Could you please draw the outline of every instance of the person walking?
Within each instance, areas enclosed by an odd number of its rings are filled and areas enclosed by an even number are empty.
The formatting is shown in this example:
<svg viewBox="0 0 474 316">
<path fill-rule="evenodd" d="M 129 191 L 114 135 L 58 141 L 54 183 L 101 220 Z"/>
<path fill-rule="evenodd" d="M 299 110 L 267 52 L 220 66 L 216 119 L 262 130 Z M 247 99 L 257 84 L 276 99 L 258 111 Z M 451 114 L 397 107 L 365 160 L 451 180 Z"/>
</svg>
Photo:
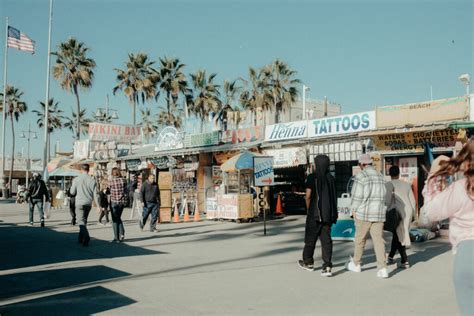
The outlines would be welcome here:
<svg viewBox="0 0 474 316">
<path fill-rule="evenodd" d="M 102 182 L 100 185 L 100 190 L 98 198 L 99 206 L 99 216 L 98 220 L 99 224 L 104 225 L 109 223 L 109 216 L 108 216 L 110 204 L 109 201 L 110 190 L 108 189 L 107 184 L 106 182 Z M 102 223 L 102 220 L 105 216 L 106 222 L 107 223 Z"/>
<path fill-rule="evenodd" d="M 151 214 L 150 228 L 150 232 L 155 232 L 158 219 L 159 215 L 160 199 L 160 191 L 158 186 L 155 180 L 155 176 L 152 174 L 150 174 L 147 180 L 142 184 L 141 189 L 141 193 L 143 205 L 143 213 L 142 217 L 139 221 L 139 226 L 142 231 L 146 223 L 149 215 Z"/>
<path fill-rule="evenodd" d="M 125 233 L 124 226 L 121 218 L 123 210 L 125 206 L 127 198 L 126 181 L 121 176 L 120 170 L 117 168 L 112 168 L 112 178 L 109 182 L 110 198 L 111 203 L 111 207 L 112 225 L 114 234 L 114 238 L 112 242 L 123 242 Z"/>
<path fill-rule="evenodd" d="M 333 245 L 331 235 L 331 226 L 337 222 L 338 213 L 337 210 L 337 201 L 335 183 L 333 176 L 329 172 L 329 166 L 330 160 L 328 156 L 324 155 L 319 155 L 314 158 L 315 166 L 315 172 L 310 174 L 307 178 L 306 183 L 306 204 L 307 214 L 305 232 L 305 243 L 302 256 L 302 260 L 297 261 L 300 267 L 310 271 L 314 271 L 314 259 L 313 259 L 316 243 L 319 237 L 321 243 L 323 264 L 321 272 L 321 276 L 332 276 L 332 255 Z"/>
<path fill-rule="evenodd" d="M 28 191 L 29 207 L 29 223 L 32 227 L 34 224 L 34 210 L 36 206 L 40 216 L 40 223 L 41 227 L 45 226 L 44 212 L 44 208 L 43 201 L 49 202 L 50 198 L 45 182 L 41 179 L 41 175 L 37 173 L 33 173 L 32 177 L 32 181 L 29 185 Z"/>
<path fill-rule="evenodd" d="M 461 316 L 472 315 L 474 308 L 474 271 L 472 267 L 474 255 L 474 137 L 471 137 L 461 150 L 457 156 L 446 161 L 441 162 L 439 170 L 432 170 L 423 191 L 424 201 L 424 211 L 429 220 L 438 221 L 449 218 L 449 238 L 453 248 L 454 259 L 453 276 L 456 297 Z M 448 186 L 447 179 L 455 176 L 459 171 L 464 177 L 455 181 Z"/>
<path fill-rule="evenodd" d="M 410 184 L 399 179 L 400 175 L 400 170 L 398 166 L 394 165 L 388 170 L 391 177 L 391 181 L 386 183 L 386 199 L 388 207 L 388 210 L 395 208 L 401 217 L 401 221 L 394 232 L 391 244 L 391 249 L 387 259 L 387 264 L 395 264 L 394 257 L 397 251 L 400 253 L 401 259 L 400 267 L 404 268 L 408 268 L 410 267 L 406 250 L 411 244 L 409 233 L 410 226 L 416 207 L 416 201 Z"/>
<path fill-rule="evenodd" d="M 97 197 L 96 182 L 89 174 L 89 164 L 82 164 L 80 170 L 81 174 L 72 181 L 70 193 L 75 196 L 75 209 L 79 224 L 79 229 L 78 242 L 86 247 L 89 245 L 90 237 L 87 227 L 87 222 L 90 211 L 91 210 L 93 201 L 98 205 Z"/>
<path fill-rule="evenodd" d="M 71 192 L 71 188 L 70 186 L 66 192 L 66 195 L 69 199 L 69 209 L 71 217 L 71 225 L 74 226 L 76 225 L 76 221 L 75 200 L 75 195 L 72 195 Z"/>
<path fill-rule="evenodd" d="M 361 272 L 361 260 L 367 239 L 370 232 L 374 246 L 377 262 L 377 276 L 381 278 L 388 278 L 388 272 L 386 267 L 385 254 L 385 243 L 383 237 L 383 227 L 386 216 L 386 194 L 385 179 L 372 165 L 373 161 L 369 154 L 362 154 L 359 159 L 359 166 L 361 170 L 354 178 L 354 182 L 351 194 L 351 208 L 355 222 L 356 234 L 355 232 L 354 256 L 350 258 L 346 265 L 346 269 L 353 272 Z"/>
<path fill-rule="evenodd" d="M 133 173 L 130 177 L 130 181 L 127 187 L 128 195 L 128 202 L 130 207 L 133 208 L 134 204 L 135 194 L 135 190 L 136 190 L 138 186 L 138 182 L 135 175 Z"/>
</svg>

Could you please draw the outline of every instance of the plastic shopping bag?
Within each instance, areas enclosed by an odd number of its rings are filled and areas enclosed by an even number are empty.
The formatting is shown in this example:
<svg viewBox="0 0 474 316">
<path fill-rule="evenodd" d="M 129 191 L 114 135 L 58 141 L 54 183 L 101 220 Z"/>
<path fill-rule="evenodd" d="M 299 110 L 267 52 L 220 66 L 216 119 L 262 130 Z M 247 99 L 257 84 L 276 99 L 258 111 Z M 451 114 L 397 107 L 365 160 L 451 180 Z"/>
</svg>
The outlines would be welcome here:
<svg viewBox="0 0 474 316">
<path fill-rule="evenodd" d="M 44 216 L 47 220 L 48 219 L 51 217 L 51 203 L 49 202 L 45 202 L 44 207 Z"/>
</svg>

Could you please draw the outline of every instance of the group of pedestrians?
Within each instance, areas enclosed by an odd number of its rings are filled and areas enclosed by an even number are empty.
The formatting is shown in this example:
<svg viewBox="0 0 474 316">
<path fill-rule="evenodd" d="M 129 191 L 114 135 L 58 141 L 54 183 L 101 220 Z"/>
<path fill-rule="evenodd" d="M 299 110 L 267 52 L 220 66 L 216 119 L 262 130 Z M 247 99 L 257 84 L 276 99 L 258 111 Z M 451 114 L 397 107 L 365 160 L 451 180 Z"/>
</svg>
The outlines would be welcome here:
<svg viewBox="0 0 474 316">
<path fill-rule="evenodd" d="M 125 241 L 125 230 L 122 218 L 123 210 L 128 203 L 133 204 L 141 201 L 143 207 L 138 224 L 142 231 L 150 215 L 150 232 L 156 232 L 159 218 L 160 198 L 160 190 L 152 173 L 142 185 L 137 196 L 136 192 L 138 187 L 138 181 L 133 177 L 128 185 L 118 168 L 113 168 L 109 180 L 104 179 L 99 183 L 89 174 L 90 168 L 88 163 L 80 166 L 80 175 L 73 179 L 72 183 L 66 194 L 69 198 L 69 203 L 72 226 L 78 224 L 79 228 L 78 243 L 88 247 L 91 239 L 87 227 L 89 215 L 95 203 L 99 214 L 99 223 L 103 225 L 109 222 L 109 212 L 111 216 L 113 235 L 113 242 L 119 243 Z M 36 172 L 28 189 L 28 196 L 30 209 L 29 222 L 32 226 L 34 210 L 38 208 L 42 228 L 45 224 L 44 209 L 43 204 L 51 200 L 45 183 Z M 101 222 L 105 217 L 106 223 Z"/>
</svg>

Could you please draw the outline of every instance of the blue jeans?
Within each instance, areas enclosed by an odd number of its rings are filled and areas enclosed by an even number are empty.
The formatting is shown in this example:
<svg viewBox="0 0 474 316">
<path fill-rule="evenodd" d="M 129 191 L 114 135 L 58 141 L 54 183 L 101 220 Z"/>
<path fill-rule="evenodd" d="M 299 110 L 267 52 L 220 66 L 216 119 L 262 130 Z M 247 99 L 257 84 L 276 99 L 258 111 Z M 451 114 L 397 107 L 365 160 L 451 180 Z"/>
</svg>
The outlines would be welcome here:
<svg viewBox="0 0 474 316">
<path fill-rule="evenodd" d="M 43 202 L 42 198 L 41 200 L 35 199 L 30 199 L 29 206 L 29 222 L 32 223 L 33 223 L 33 215 L 35 207 L 36 206 L 37 206 L 39 214 L 40 214 L 40 221 L 43 222 L 44 222 Z"/>
<path fill-rule="evenodd" d="M 149 215 L 151 214 L 150 231 L 153 231 L 155 229 L 157 221 L 158 221 L 159 213 L 159 203 L 153 203 L 147 202 L 143 209 L 142 223 L 143 227 L 146 223 Z"/>
<path fill-rule="evenodd" d="M 112 224 L 114 235 L 114 239 L 117 240 L 121 240 L 125 233 L 124 226 L 121 218 L 124 207 L 124 204 L 120 203 L 113 203 L 112 201 L 111 207 L 112 209 L 111 214 L 112 220 Z"/>
<path fill-rule="evenodd" d="M 472 315 L 474 308 L 474 303 L 473 299 L 474 295 L 474 272 L 472 267 L 474 252 L 474 240 L 465 240 L 460 242 L 457 248 L 457 252 L 454 258 L 453 276 L 456 295 L 460 313 L 460 315 Z"/>
</svg>

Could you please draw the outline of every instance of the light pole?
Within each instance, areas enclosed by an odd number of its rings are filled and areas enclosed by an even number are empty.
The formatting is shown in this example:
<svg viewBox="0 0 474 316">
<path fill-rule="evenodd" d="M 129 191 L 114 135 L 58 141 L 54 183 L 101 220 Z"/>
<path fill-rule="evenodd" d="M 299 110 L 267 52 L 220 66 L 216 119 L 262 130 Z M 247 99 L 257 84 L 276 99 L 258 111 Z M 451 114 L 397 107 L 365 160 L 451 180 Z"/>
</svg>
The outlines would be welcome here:
<svg viewBox="0 0 474 316">
<path fill-rule="evenodd" d="M 458 79 L 466 86 L 466 90 L 467 106 L 468 110 L 470 114 L 471 120 L 473 116 L 474 117 L 472 110 L 470 106 L 470 75 L 466 73 L 467 74 L 462 74 Z"/>
<path fill-rule="evenodd" d="M 306 118 L 306 90 L 310 90 L 310 89 L 307 85 L 306 87 L 303 83 L 302 103 L 302 107 L 303 113 L 302 117 L 304 121 Z"/>
<path fill-rule="evenodd" d="M 95 114 L 94 115 L 97 120 L 101 122 L 107 122 L 111 120 L 114 120 L 119 118 L 117 111 L 117 110 L 109 108 L 109 99 L 107 94 L 105 108 L 98 108 Z M 109 113 L 110 112 L 113 114 L 109 115 Z"/>
<path fill-rule="evenodd" d="M 27 140 L 27 157 L 26 176 L 26 186 L 28 189 L 29 185 L 29 176 L 31 167 L 30 154 L 30 138 L 37 139 L 37 137 L 36 132 L 35 132 L 31 130 L 31 123 L 29 123 L 28 126 L 28 130 L 26 131 L 21 131 L 20 138 L 26 138 Z"/>
</svg>

